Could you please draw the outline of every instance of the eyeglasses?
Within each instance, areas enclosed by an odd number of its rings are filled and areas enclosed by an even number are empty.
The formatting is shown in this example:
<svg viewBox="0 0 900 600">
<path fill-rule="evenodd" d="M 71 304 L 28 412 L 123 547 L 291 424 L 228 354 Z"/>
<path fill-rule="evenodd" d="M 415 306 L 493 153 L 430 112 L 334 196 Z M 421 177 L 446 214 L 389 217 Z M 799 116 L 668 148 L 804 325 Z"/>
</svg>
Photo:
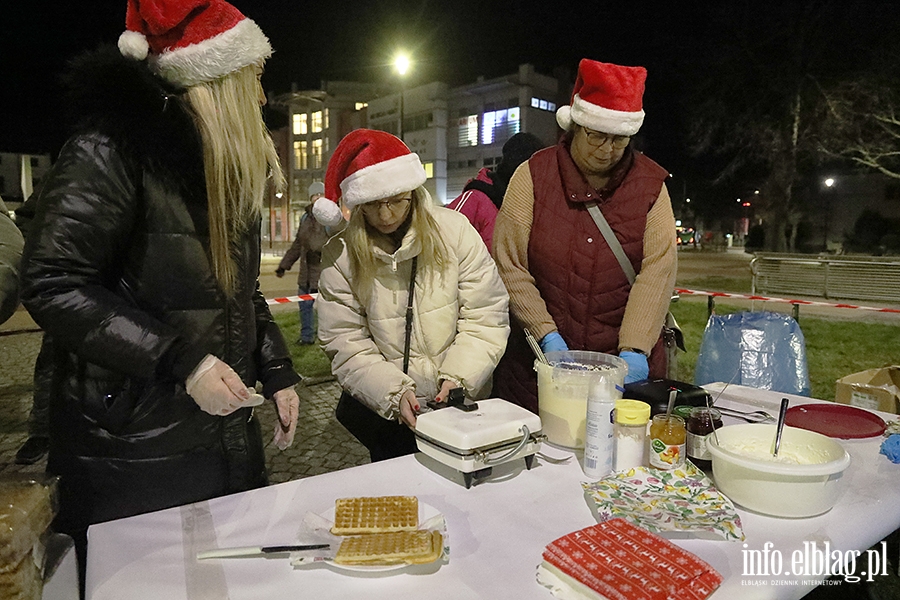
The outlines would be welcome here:
<svg viewBox="0 0 900 600">
<path fill-rule="evenodd" d="M 592 146 L 597 147 L 603 147 L 608 141 L 613 149 L 621 149 L 625 147 L 630 143 L 630 136 L 611 135 L 595 131 L 582 127 L 583 130 L 588 143 Z"/>
<path fill-rule="evenodd" d="M 380 201 L 369 202 L 361 205 L 361 209 L 368 215 L 373 216 L 377 215 L 382 207 L 386 208 L 393 214 L 398 214 L 404 210 L 411 200 L 410 196 L 405 198 L 398 198 Z"/>
</svg>

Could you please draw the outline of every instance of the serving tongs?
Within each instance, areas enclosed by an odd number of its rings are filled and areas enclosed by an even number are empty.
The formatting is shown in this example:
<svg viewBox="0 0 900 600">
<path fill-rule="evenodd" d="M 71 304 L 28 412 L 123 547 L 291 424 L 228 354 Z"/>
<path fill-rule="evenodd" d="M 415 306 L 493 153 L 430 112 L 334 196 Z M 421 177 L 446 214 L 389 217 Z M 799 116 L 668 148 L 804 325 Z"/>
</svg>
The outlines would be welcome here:
<svg viewBox="0 0 900 600">
<path fill-rule="evenodd" d="M 725 391 L 735 379 L 740 372 L 739 368 L 732 377 L 730 381 L 719 391 L 716 397 L 712 402 L 711 407 L 715 408 L 723 415 L 731 416 L 737 418 L 753 423 L 768 423 L 775 422 L 776 418 L 763 410 L 745 412 L 725 407 L 718 406 L 717 403 Z M 710 407 L 709 402 L 709 395 L 707 395 L 708 408 Z"/>
<path fill-rule="evenodd" d="M 768 423 L 775 422 L 776 418 L 770 414 L 762 410 L 746 412 L 724 407 L 714 405 L 714 408 L 719 411 L 722 415 L 730 416 L 744 420 L 753 423 Z"/>
</svg>

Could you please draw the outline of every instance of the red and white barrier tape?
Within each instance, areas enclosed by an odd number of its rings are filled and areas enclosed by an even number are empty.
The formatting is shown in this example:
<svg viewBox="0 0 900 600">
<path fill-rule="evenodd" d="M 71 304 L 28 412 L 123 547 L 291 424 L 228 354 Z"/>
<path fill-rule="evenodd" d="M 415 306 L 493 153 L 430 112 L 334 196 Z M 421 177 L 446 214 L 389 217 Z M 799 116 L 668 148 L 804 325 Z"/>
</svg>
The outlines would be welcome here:
<svg viewBox="0 0 900 600">
<path fill-rule="evenodd" d="M 733 293 L 701 291 L 676 288 L 675 292 L 680 295 L 702 295 L 711 296 L 715 298 L 732 298 L 763 301 L 778 302 L 801 305 L 865 310 L 875 312 L 900 314 L 900 309 L 892 308 L 882 308 L 865 306 L 842 303 L 833 303 L 795 299 L 789 299 L 768 297 L 757 295 L 737 294 Z"/>
<path fill-rule="evenodd" d="M 676 288 L 675 292 L 680 295 L 700 295 L 711 296 L 715 298 L 730 298 L 785 303 L 802 305 L 864 310 L 876 312 L 900 314 L 900 309 L 894 308 L 885 308 L 873 307 L 843 303 L 834 303 L 796 299 L 790 299 L 735 293 L 702 291 L 680 288 Z M 267 299 L 267 305 L 275 305 L 307 301 L 316 299 L 317 294 L 304 294 L 292 296 Z"/>
<path fill-rule="evenodd" d="M 317 294 L 304 294 L 300 295 L 267 299 L 266 301 L 268 305 L 275 305 L 291 303 L 296 303 L 302 301 L 316 300 Z"/>
</svg>

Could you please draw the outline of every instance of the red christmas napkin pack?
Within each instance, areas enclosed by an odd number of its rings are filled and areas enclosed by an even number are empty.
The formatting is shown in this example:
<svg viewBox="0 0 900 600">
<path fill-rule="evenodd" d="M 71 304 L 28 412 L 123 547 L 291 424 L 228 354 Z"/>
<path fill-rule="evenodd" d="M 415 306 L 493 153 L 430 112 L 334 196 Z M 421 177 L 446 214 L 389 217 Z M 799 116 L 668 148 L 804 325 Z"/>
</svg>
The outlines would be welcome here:
<svg viewBox="0 0 900 600">
<path fill-rule="evenodd" d="M 707 598 L 722 582 L 722 576 L 709 565 L 693 554 L 682 549 L 660 536 L 638 527 L 621 518 L 616 518 L 569 534 L 554 541 L 545 548 L 537 576 L 538 581 L 559 598 L 590 597 L 614 600 L 701 600 Z"/>
</svg>

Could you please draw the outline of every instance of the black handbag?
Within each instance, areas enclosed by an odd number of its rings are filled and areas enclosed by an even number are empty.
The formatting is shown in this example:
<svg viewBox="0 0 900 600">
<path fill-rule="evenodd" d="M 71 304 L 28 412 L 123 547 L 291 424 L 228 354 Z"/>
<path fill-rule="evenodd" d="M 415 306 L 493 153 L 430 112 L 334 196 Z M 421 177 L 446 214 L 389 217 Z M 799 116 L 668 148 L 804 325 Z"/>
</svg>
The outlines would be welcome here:
<svg viewBox="0 0 900 600">
<path fill-rule="evenodd" d="M 418 450 L 414 433 L 406 424 L 385 419 L 348 393 L 343 391 L 335 411 L 335 417 L 353 436 L 369 450 L 371 461 L 375 462 L 414 453 Z M 414 257 L 412 263 L 406 314 L 403 372 L 407 374 L 408 368 L 412 323 L 414 290 L 418 259 Z"/>
</svg>

